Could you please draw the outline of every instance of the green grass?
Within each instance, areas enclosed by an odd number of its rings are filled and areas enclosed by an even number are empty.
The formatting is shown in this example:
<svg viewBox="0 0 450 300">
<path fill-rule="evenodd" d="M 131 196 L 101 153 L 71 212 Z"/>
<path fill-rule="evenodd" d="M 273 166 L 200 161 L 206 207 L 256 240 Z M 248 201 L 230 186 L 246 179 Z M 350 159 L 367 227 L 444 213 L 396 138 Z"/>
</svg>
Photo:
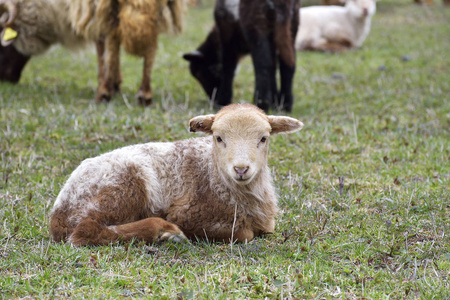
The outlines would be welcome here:
<svg viewBox="0 0 450 300">
<path fill-rule="evenodd" d="M 211 4 L 190 10 L 185 33 L 179 37 L 162 36 L 153 75 L 154 105 L 146 110 L 137 106 L 134 97 L 140 83 L 141 61 L 123 54 L 123 96 L 116 96 L 110 104 L 95 105 L 93 101 L 96 87 L 96 62 L 93 50 L 75 54 L 59 48 L 31 60 L 18 86 L 0 82 L 0 298 L 51 298 L 56 297 L 87 298 L 148 297 L 192 299 L 295 298 L 344 299 L 450 299 L 450 293 L 450 162 L 449 136 L 450 120 L 450 58 L 450 10 L 442 7 L 440 1 L 432 8 L 412 5 L 412 0 L 385 0 L 379 2 L 371 33 L 362 48 L 342 54 L 299 53 L 295 89 L 296 100 L 292 116 L 302 120 L 306 126 L 297 134 L 272 137 L 270 162 L 278 191 L 281 209 L 274 234 L 240 245 L 197 243 L 190 245 L 174 245 L 148 246 L 141 243 L 79 248 L 51 242 L 48 231 L 48 214 L 62 185 L 81 160 L 125 145 L 153 141 L 170 141 L 192 137 L 186 126 L 192 116 L 212 112 L 206 97 L 181 58 L 182 53 L 196 48 L 211 27 Z M 251 101 L 253 86 L 252 62 L 248 58 L 243 61 L 235 83 L 235 101 Z M 338 177 L 345 177 L 341 192 Z"/>
</svg>

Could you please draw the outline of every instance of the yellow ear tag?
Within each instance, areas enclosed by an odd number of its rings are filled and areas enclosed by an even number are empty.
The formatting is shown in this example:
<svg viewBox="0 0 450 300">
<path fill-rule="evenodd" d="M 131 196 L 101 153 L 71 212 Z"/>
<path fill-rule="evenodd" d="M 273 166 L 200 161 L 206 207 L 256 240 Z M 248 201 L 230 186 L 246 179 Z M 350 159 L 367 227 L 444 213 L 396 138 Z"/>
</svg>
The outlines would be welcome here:
<svg viewBox="0 0 450 300">
<path fill-rule="evenodd" d="M 4 32 L 3 39 L 4 41 L 8 41 L 13 39 L 17 37 L 18 33 L 14 30 L 11 28 L 6 28 Z"/>
</svg>

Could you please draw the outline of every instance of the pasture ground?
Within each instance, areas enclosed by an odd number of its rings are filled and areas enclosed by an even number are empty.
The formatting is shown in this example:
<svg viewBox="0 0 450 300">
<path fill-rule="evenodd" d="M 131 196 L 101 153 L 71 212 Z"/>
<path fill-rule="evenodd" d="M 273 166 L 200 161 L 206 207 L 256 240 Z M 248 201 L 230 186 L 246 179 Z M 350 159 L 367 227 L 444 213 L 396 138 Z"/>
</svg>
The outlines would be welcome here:
<svg viewBox="0 0 450 300">
<path fill-rule="evenodd" d="M 280 210 L 275 234 L 243 244 L 213 244 L 204 242 L 181 245 L 166 244 L 159 246 L 137 243 L 99 247 L 76 248 L 51 242 L 48 231 L 48 214 L 62 185 L 77 165 L 84 159 L 125 145 L 153 141 L 170 141 L 192 137 L 186 127 L 191 117 L 213 111 L 197 82 L 190 76 L 186 62 L 180 58 L 183 52 L 195 49 L 204 38 L 211 25 L 212 5 L 207 3 L 197 8 L 190 9 L 185 33 L 178 37 L 162 36 L 153 75 L 154 105 L 146 110 L 137 106 L 134 97 L 140 78 L 140 60 L 123 55 L 123 93 L 108 104 L 96 105 L 93 101 L 96 85 L 96 61 L 93 49 L 76 55 L 58 47 L 43 56 L 32 58 L 19 85 L 0 83 L 0 298 L 126 298 L 157 297 L 163 299 L 241 299 L 245 298 L 332 299 L 450 299 L 450 162 L 449 142 L 450 114 L 450 8 L 443 8 L 440 0 L 432 7 L 415 6 L 412 0 L 384 0 L 379 2 L 371 33 L 362 48 L 342 54 L 299 53 L 295 89 L 296 101 L 292 116 L 302 120 L 306 126 L 299 134 L 271 137 L 270 163 L 279 193 Z M 235 102 L 251 101 L 253 85 L 252 62 L 248 58 L 243 61 L 235 82 Z M 344 177 L 344 185 L 340 188 L 339 177 Z"/>
</svg>

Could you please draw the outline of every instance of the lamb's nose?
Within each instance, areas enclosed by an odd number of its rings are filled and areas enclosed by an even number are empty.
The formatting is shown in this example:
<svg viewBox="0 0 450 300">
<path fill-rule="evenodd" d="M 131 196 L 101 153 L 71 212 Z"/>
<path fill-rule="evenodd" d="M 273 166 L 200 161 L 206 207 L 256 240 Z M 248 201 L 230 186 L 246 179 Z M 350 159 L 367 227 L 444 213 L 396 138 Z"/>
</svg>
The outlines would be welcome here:
<svg viewBox="0 0 450 300">
<path fill-rule="evenodd" d="M 247 167 L 242 168 L 240 167 L 234 167 L 235 172 L 240 176 L 242 176 L 247 172 L 249 168 Z"/>
<path fill-rule="evenodd" d="M 363 10 L 363 15 L 366 16 L 368 15 L 368 10 L 369 9 L 365 8 Z"/>
</svg>

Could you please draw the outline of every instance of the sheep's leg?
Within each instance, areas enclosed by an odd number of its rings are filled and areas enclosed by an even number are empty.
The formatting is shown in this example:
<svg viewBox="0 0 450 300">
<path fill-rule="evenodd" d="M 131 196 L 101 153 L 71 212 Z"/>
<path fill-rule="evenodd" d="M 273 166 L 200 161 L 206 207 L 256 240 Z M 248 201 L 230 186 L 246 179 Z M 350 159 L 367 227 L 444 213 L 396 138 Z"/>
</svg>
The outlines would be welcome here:
<svg viewBox="0 0 450 300">
<path fill-rule="evenodd" d="M 186 239 L 182 231 L 175 225 L 160 218 L 154 217 L 148 218 L 127 224 L 108 226 L 103 225 L 92 218 L 85 219 L 78 224 L 69 238 L 69 240 L 74 246 L 97 245 L 106 245 L 116 241 L 127 242 L 134 239 L 150 243 L 161 242 L 169 240 L 180 242 Z"/>
<path fill-rule="evenodd" d="M 240 0 L 239 12 L 240 20 L 243 33 L 248 43 L 254 67 L 255 81 L 254 101 L 257 106 L 267 112 L 270 108 L 274 106 L 277 92 L 276 73 L 276 47 L 273 35 L 268 28 L 271 26 L 271 20 L 276 20 L 276 9 L 273 5 L 273 0 L 271 5 L 267 5 L 263 4 L 259 1 L 245 0 Z"/>
<path fill-rule="evenodd" d="M 103 79 L 99 83 L 96 100 L 97 102 L 110 101 L 115 92 L 119 90 L 121 81 L 120 68 L 120 36 L 116 31 L 107 36 L 105 41 L 106 47 L 99 44 L 97 46 L 98 55 L 103 57 L 102 68 L 104 69 L 103 74 Z M 105 48 L 106 50 L 106 56 L 105 53 Z"/>
<path fill-rule="evenodd" d="M 278 17 L 276 18 L 275 31 L 275 42 L 277 46 L 279 63 L 280 77 L 280 90 L 278 94 L 276 106 L 284 110 L 289 112 L 292 110 L 293 102 L 293 95 L 292 91 L 296 65 L 296 54 L 294 46 L 299 23 L 298 14 L 296 13 L 290 14 L 290 11 L 297 12 L 299 8 L 295 0 L 288 4 L 292 6 L 286 6 L 287 3 L 278 3 L 279 6 L 277 10 Z M 291 14 L 292 18 L 288 18 Z"/>
<path fill-rule="evenodd" d="M 233 43 L 222 45 L 223 54 L 222 52 L 222 80 L 218 90 L 217 95 L 213 100 L 216 105 L 220 106 L 226 106 L 232 102 L 233 94 L 233 82 L 239 58 L 237 53 L 233 50 Z"/>
<path fill-rule="evenodd" d="M 293 65 L 285 62 L 282 57 L 279 57 L 280 82 L 280 90 L 278 94 L 277 101 L 276 105 L 281 109 L 288 112 L 292 112 L 293 100 L 293 95 L 292 91 L 293 87 L 293 81 L 295 73 L 296 68 L 295 63 Z"/>
<path fill-rule="evenodd" d="M 276 63 L 275 46 L 272 40 L 267 36 L 259 36 L 254 42 L 250 42 L 251 46 L 251 54 L 253 62 L 255 77 L 255 84 L 254 101 L 257 106 L 267 112 L 275 103 L 277 87 L 276 80 Z"/>
<path fill-rule="evenodd" d="M 105 80 L 105 69 L 104 60 L 105 46 L 105 42 L 103 38 L 96 42 L 96 47 L 98 66 L 98 84 L 100 87 L 103 83 L 104 78 Z"/>
<path fill-rule="evenodd" d="M 221 82 L 216 95 L 212 100 L 217 106 L 226 106 L 232 102 L 233 94 L 233 82 L 239 59 L 238 46 L 243 43 L 243 37 L 236 32 L 236 28 L 239 26 L 237 22 L 231 22 L 227 19 L 222 19 L 216 15 L 216 23 L 219 31 L 221 56 L 220 58 L 222 67 L 221 74 Z"/>
<path fill-rule="evenodd" d="M 148 48 L 144 56 L 143 69 L 142 81 L 139 92 L 136 96 L 139 104 L 143 106 L 148 106 L 152 104 L 152 100 L 151 78 L 151 74 L 156 54 L 157 48 L 157 35 L 153 35 L 148 42 L 150 46 Z"/>
</svg>

